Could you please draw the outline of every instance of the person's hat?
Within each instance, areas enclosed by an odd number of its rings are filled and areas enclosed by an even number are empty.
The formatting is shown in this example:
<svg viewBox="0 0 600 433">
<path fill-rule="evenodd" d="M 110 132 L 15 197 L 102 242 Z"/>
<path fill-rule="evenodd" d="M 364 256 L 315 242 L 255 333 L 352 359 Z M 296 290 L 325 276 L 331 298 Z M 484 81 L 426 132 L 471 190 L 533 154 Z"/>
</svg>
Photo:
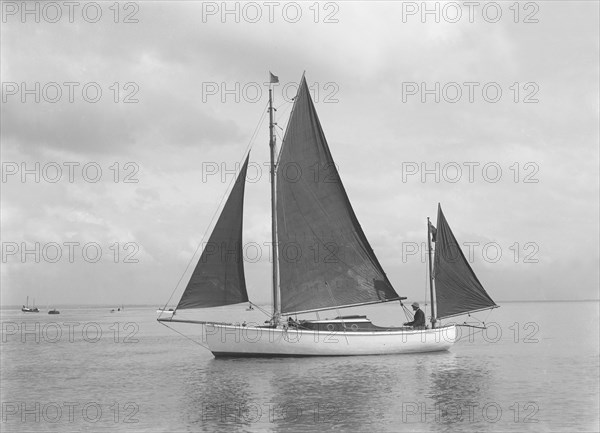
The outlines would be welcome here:
<svg viewBox="0 0 600 433">
<path fill-rule="evenodd" d="M 419 303 L 417 302 L 415 302 L 411 304 L 413 308 L 414 307 L 419 308 Z"/>
</svg>

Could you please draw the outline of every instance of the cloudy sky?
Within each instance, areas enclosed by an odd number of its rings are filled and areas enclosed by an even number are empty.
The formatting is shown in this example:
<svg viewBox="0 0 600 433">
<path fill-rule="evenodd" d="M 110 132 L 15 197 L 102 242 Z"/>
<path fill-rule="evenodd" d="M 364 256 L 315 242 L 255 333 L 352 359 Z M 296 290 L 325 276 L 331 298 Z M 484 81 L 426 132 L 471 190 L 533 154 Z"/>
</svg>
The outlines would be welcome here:
<svg viewBox="0 0 600 433">
<path fill-rule="evenodd" d="M 268 70 L 279 76 L 280 85 L 274 90 L 280 128 L 285 127 L 296 85 L 304 71 L 339 172 L 363 229 L 398 293 L 422 301 L 426 291 L 426 264 L 423 258 L 427 215 L 434 219 L 438 201 L 484 286 L 495 300 L 598 299 L 599 139 L 599 25 L 598 2 L 501 2 L 470 9 L 462 3 L 429 2 L 432 13 L 422 15 L 421 2 L 382 2 L 276 3 L 227 3 L 228 14 L 221 2 L 180 2 L 80 3 L 71 10 L 60 2 L 60 7 L 28 4 L 33 12 L 23 14 L 20 2 L 3 2 L 1 39 L 2 305 L 23 304 L 27 295 L 40 306 L 74 304 L 157 304 L 178 299 L 186 279 L 185 269 L 197 250 L 249 144 L 253 144 L 245 213 L 246 271 L 250 298 L 258 303 L 270 300 L 268 171 L 268 124 L 259 122 L 267 104 Z M 257 260 L 255 244 L 262 246 L 262 256 Z"/>
</svg>

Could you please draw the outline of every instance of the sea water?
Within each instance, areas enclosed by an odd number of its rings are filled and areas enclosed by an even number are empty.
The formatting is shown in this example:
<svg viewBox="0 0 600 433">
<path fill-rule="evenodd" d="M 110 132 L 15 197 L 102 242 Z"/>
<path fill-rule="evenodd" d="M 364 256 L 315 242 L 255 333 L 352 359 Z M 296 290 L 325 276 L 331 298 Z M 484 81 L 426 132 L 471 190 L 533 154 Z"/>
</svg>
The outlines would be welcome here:
<svg viewBox="0 0 600 433">
<path fill-rule="evenodd" d="M 60 307 L 61 315 L 26 313 L 6 308 L 2 309 L 1 382 L 1 431 L 129 431 L 133 432 L 242 431 L 431 431 L 435 432 L 488 431 L 599 431 L 599 302 L 538 302 L 534 303 L 507 303 L 490 313 L 477 313 L 469 322 L 480 325 L 483 319 L 487 329 L 461 328 L 461 339 L 448 352 L 381 356 L 260 359 L 215 359 L 201 344 L 201 325 L 172 325 L 176 332 L 156 322 L 156 307 L 128 307 L 111 313 L 111 308 Z M 203 312 L 202 318 L 229 322 L 262 322 L 267 316 L 257 309 L 248 311 L 242 306 Z M 365 312 L 377 325 L 398 325 L 406 320 L 398 304 L 366 307 L 345 313 Z"/>
</svg>

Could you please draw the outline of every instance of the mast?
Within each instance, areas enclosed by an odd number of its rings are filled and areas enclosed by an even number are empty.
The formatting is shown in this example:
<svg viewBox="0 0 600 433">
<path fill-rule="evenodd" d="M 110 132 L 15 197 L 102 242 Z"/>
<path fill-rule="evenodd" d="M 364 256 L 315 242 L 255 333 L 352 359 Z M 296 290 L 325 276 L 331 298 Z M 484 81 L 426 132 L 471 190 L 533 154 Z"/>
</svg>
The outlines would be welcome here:
<svg viewBox="0 0 600 433">
<path fill-rule="evenodd" d="M 431 225 L 429 217 L 427 217 L 427 230 L 428 236 L 427 234 L 428 244 L 428 255 L 429 275 L 430 285 L 431 321 L 432 328 L 435 328 L 436 317 L 435 314 L 434 289 L 433 285 L 432 262 L 431 253 L 432 249 L 431 240 L 431 228 L 430 230 Z"/>
<path fill-rule="evenodd" d="M 275 166 L 275 141 L 273 115 L 272 96 L 272 89 L 270 85 L 269 92 L 269 138 L 270 151 L 271 199 L 272 234 L 272 256 L 273 260 L 272 269 L 273 279 L 272 283 L 273 297 L 273 317 L 275 324 L 277 324 L 281 309 L 280 306 L 280 295 L 278 289 L 278 275 L 277 271 L 278 259 L 277 236 L 276 216 L 275 179 L 276 175 Z"/>
</svg>

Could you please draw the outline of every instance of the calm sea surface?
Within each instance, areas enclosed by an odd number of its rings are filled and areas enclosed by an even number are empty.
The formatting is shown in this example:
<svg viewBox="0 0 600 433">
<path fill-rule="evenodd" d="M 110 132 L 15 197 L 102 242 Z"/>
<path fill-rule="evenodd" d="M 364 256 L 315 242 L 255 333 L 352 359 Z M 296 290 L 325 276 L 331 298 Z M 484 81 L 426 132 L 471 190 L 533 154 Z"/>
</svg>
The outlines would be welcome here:
<svg viewBox="0 0 600 433">
<path fill-rule="evenodd" d="M 391 356 L 217 360 L 201 346 L 156 322 L 156 307 L 125 307 L 124 311 L 111 313 L 109 308 L 60 308 L 61 315 L 28 314 L 6 309 L 2 310 L 1 381 L 1 431 L 208 431 L 434 431 L 450 432 L 471 431 L 599 431 L 599 302 L 541 303 L 507 303 L 493 312 L 476 315 L 490 325 L 488 331 L 469 335 L 468 328 L 463 328 L 463 337 L 449 352 Z M 377 325 L 399 324 L 406 319 L 397 305 L 362 308 Z M 262 321 L 265 317 L 258 311 L 247 312 L 242 307 L 226 313 L 215 311 L 204 317 L 224 321 Z M 200 325 L 180 325 L 175 328 L 193 339 L 200 340 Z"/>
</svg>

